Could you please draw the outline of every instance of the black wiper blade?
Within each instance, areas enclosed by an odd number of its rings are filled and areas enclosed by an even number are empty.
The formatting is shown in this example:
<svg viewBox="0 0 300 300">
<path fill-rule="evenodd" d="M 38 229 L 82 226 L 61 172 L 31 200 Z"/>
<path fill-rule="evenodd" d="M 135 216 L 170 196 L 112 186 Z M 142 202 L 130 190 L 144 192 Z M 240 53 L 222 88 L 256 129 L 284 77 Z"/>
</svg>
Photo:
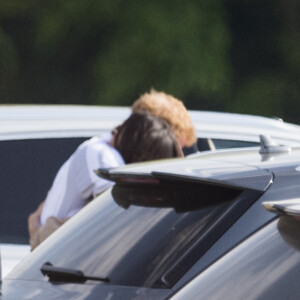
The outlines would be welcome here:
<svg viewBox="0 0 300 300">
<path fill-rule="evenodd" d="M 87 276 L 82 272 L 83 271 L 66 268 L 53 266 L 50 262 L 47 262 L 42 265 L 41 269 L 40 269 L 43 275 L 47 275 L 49 277 L 49 281 L 54 282 L 61 282 L 80 283 L 84 283 L 88 280 L 93 280 L 105 282 L 110 282 L 109 278 L 95 277 L 91 276 Z"/>
</svg>

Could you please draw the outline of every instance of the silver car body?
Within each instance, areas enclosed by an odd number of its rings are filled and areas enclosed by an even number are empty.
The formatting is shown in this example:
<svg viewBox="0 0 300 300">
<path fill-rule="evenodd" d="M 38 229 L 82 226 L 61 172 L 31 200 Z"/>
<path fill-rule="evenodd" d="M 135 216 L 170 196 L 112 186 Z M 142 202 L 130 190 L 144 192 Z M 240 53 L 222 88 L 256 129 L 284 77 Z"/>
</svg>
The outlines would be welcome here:
<svg viewBox="0 0 300 300">
<path fill-rule="evenodd" d="M 135 216 L 129 210 L 131 205 L 123 204 L 124 211 L 128 212 L 126 220 L 132 225 L 128 227 L 122 218 L 121 224 L 126 229 L 118 235 L 119 226 L 113 226 L 120 215 L 116 215 L 109 227 L 106 220 L 103 224 L 109 233 L 102 236 L 109 236 L 108 248 L 100 249 L 99 244 L 92 243 L 90 247 L 93 254 L 85 250 L 89 247 L 82 247 L 81 243 L 86 244 L 82 237 L 88 233 L 83 228 L 93 219 L 91 223 L 98 231 L 103 233 L 103 227 L 99 228 L 94 224 L 100 224 L 99 211 L 105 211 L 104 215 L 108 216 L 104 207 L 105 195 L 102 195 L 85 208 L 40 246 L 26 259 L 4 280 L 3 289 L 3 299 L 16 299 L 18 295 L 26 295 L 30 299 L 51 299 L 56 296 L 62 299 L 99 299 L 99 297 L 113 299 L 165 299 L 175 290 L 179 289 L 198 273 L 203 271 L 224 254 L 274 218 L 273 214 L 262 209 L 261 203 L 283 199 L 290 199 L 295 200 L 299 198 L 299 161 L 300 147 L 291 149 L 287 153 L 282 146 L 283 152 L 274 154 L 260 153 L 257 148 L 237 150 L 227 150 L 203 153 L 189 158 L 162 161 L 131 165 L 109 170 L 99 171 L 119 183 L 119 187 L 124 186 L 127 178 L 129 186 L 136 180 L 135 190 L 140 181 L 155 179 L 168 183 L 173 182 L 173 187 L 180 182 L 206 182 L 215 189 L 218 185 L 239 188 L 250 193 L 255 192 L 255 202 L 248 206 L 246 210 L 237 216 L 227 215 L 230 223 L 222 236 L 214 236 L 214 244 L 209 246 L 201 256 L 198 252 L 184 253 L 188 256 L 200 255 L 186 272 L 180 270 L 187 261 L 181 261 L 185 255 L 173 260 L 177 263 L 169 265 L 168 272 L 163 273 L 163 280 L 170 283 L 169 290 L 144 286 L 122 284 L 111 279 L 110 283 L 90 284 L 79 284 L 75 282 L 57 282 L 48 280 L 40 271 L 42 264 L 47 261 L 56 262 L 58 267 L 65 267 L 84 268 L 88 275 L 107 276 L 113 279 L 112 272 L 119 272 L 117 258 L 116 265 L 110 270 L 106 269 L 106 263 L 112 256 L 112 251 L 125 253 L 121 260 L 127 263 L 129 271 L 138 277 L 142 274 L 136 271 L 136 260 L 141 263 L 140 257 L 133 254 L 142 253 L 141 249 L 154 248 L 154 244 L 159 244 L 163 240 L 158 237 L 156 241 L 152 238 L 148 238 L 148 243 L 139 238 L 139 231 L 145 232 L 136 226 L 141 220 L 134 224 L 130 222 L 139 214 L 145 223 L 141 227 L 151 227 L 148 221 L 153 221 L 155 229 L 157 228 L 153 218 L 148 219 L 146 215 L 137 210 Z M 131 236 L 138 236 L 137 243 L 141 245 L 132 244 L 128 247 L 134 250 L 129 257 L 125 249 Z M 204 281 L 203 289 L 198 292 L 194 299 L 201 299 L 201 292 L 213 290 Z M 175 236 L 175 227 L 170 227 L 168 222 L 164 230 Z M 228 278 L 227 268 L 221 269 L 224 274 L 214 279 Z M 239 291 L 243 291 L 243 285 L 236 286 L 234 279 L 231 284 Z M 278 285 L 276 272 L 269 272 L 275 279 L 274 284 Z M 83 249 L 83 259 L 79 260 L 78 252 Z M 177 299 L 191 299 L 178 294 Z M 177 271 L 182 272 L 183 276 L 176 278 Z M 95 264 L 98 268 L 96 272 L 91 274 Z M 136 197 L 130 197 L 130 203 L 134 203 Z M 65 249 L 71 249 L 69 254 L 65 256 Z M 102 252 L 102 261 L 96 261 Z M 123 271 L 124 278 L 131 275 Z M 242 254 L 239 260 L 246 256 L 248 252 Z M 158 251 L 159 256 L 163 256 L 163 251 Z M 211 297 L 203 297 L 203 299 L 216 299 Z M 65 243 L 67 235 L 71 239 Z M 224 284 L 222 291 L 228 289 Z M 86 240 L 91 240 L 91 236 L 87 236 Z M 177 279 L 172 282 L 172 275 Z M 224 299 L 222 292 L 219 299 Z M 273 263 L 278 266 L 278 260 Z M 245 295 L 249 297 L 252 291 Z M 180 225 L 176 222 L 177 230 Z M 110 237 L 115 240 L 112 244 Z M 157 215 L 158 209 L 153 214 Z M 87 265 L 92 266 L 88 270 Z M 109 252 L 111 256 L 106 256 Z"/>
</svg>

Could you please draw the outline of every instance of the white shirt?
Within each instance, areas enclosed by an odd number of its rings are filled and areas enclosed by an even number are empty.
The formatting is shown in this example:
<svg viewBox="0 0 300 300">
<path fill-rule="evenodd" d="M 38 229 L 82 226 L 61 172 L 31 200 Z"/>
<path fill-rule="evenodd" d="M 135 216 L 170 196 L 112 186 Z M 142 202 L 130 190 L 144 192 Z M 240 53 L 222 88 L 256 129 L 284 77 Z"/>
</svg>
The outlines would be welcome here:
<svg viewBox="0 0 300 300">
<path fill-rule="evenodd" d="M 44 225 L 48 217 L 53 216 L 61 219 L 73 216 L 77 212 L 84 206 L 90 197 L 94 197 L 108 188 L 113 185 L 113 182 L 101 178 L 95 174 L 94 170 L 100 168 L 105 168 L 116 167 L 124 164 L 124 160 L 118 151 L 110 145 L 111 135 L 107 135 L 104 137 L 94 137 L 82 143 L 66 162 L 62 166 L 59 170 L 55 178 L 52 186 L 47 195 L 41 215 L 41 225 Z"/>
</svg>

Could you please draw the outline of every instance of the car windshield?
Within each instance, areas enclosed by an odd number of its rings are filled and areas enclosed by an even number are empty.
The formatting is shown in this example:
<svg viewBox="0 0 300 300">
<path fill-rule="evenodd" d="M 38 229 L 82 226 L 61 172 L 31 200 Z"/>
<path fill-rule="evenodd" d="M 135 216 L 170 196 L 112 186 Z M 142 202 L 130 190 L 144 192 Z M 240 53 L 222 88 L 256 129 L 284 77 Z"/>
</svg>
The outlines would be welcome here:
<svg viewBox="0 0 300 300">
<path fill-rule="evenodd" d="M 210 185 L 198 186 L 191 185 L 184 186 L 168 184 L 162 185 L 132 185 L 120 184 L 109 190 L 90 203 L 39 247 L 10 274 L 8 278 L 20 277 L 27 280 L 46 280 L 40 270 L 44 263 L 49 262 L 54 266 L 79 270 L 90 276 L 109 277 L 110 284 L 149 287 L 170 287 L 172 281 L 177 280 L 168 277 L 168 272 L 179 260 L 186 251 L 199 244 L 200 237 L 224 217 L 236 202 L 243 202 L 247 197 L 242 196 L 244 191 Z M 226 226 L 231 224 L 219 222 L 220 228 L 212 235 L 215 240 L 220 230 L 225 230 Z M 201 255 L 203 246 L 200 242 L 197 252 Z M 190 262 L 188 261 L 183 264 L 188 267 Z M 184 268 L 180 272 L 185 272 Z"/>
</svg>

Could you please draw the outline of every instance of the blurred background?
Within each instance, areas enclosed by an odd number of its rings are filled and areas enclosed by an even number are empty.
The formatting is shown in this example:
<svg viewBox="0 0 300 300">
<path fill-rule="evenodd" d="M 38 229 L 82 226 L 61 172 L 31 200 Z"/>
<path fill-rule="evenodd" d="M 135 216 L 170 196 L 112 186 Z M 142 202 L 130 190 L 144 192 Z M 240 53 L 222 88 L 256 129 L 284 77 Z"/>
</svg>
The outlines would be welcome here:
<svg viewBox="0 0 300 300">
<path fill-rule="evenodd" d="M 171 0 L 124 1 L 116 0 L 26 0 L 0 1 L 0 103 L 96 104 L 105 105 L 130 105 L 141 94 L 153 88 L 167 92 L 181 99 L 189 109 L 224 111 L 280 117 L 289 122 L 300 123 L 300 0 L 191 0 L 187 1 Z"/>
</svg>

